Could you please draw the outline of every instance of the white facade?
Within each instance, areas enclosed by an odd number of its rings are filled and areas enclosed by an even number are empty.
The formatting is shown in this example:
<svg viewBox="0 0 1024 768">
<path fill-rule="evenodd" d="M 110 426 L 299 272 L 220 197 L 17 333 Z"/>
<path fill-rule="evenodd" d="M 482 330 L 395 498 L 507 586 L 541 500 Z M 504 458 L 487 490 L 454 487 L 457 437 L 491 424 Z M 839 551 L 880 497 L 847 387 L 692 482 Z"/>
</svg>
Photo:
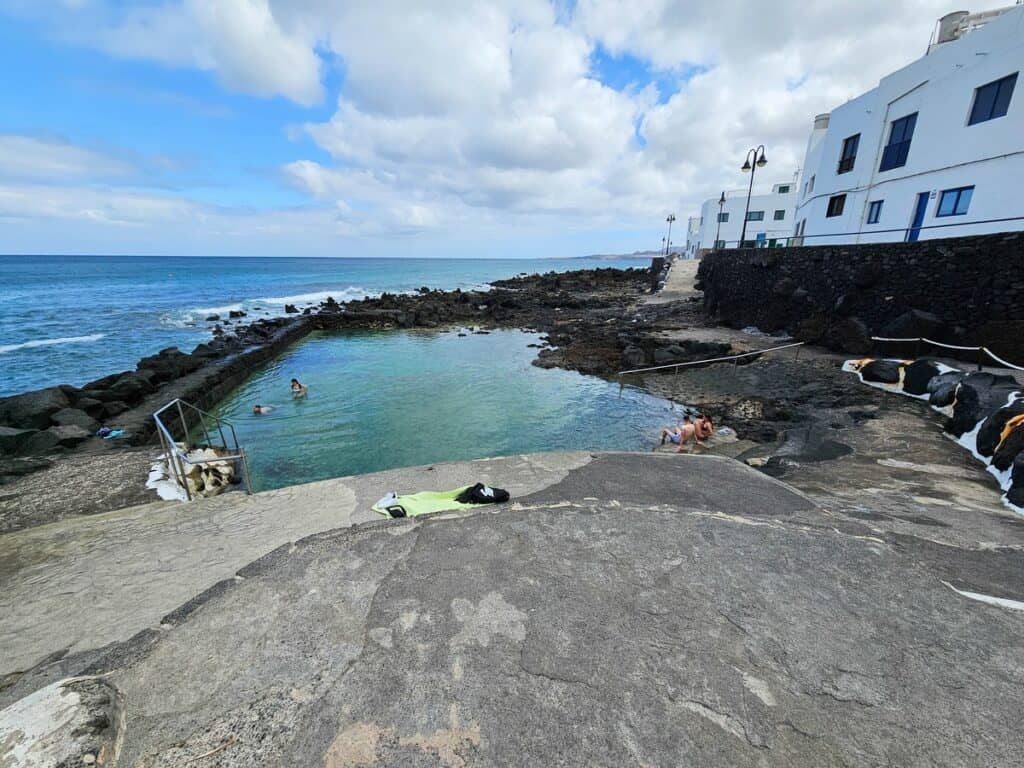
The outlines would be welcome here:
<svg viewBox="0 0 1024 768">
<path fill-rule="evenodd" d="M 1024 229 L 1024 221 L 989 221 L 1024 216 L 1024 195 L 1020 192 L 1024 171 L 1024 72 L 1024 27 L 1024 6 L 972 16 L 961 11 L 940 19 L 938 36 L 924 57 L 882 79 L 874 89 L 817 118 L 809 140 L 800 185 L 793 234 L 803 235 L 803 245 L 932 239 Z"/>
<path fill-rule="evenodd" d="M 719 227 L 719 197 L 708 199 L 702 204 L 700 216 L 690 218 L 692 233 L 688 232 L 686 256 L 690 258 L 697 256 L 701 251 L 715 249 L 717 239 L 719 248 L 737 248 L 741 237 L 748 190 L 745 188 L 725 191 L 726 203 L 721 207 L 722 220 Z M 772 185 L 770 193 L 751 195 L 745 238 L 748 244 L 767 247 L 786 244 L 786 238 L 792 235 L 794 224 L 794 210 L 797 197 L 797 181 L 789 181 Z"/>
</svg>

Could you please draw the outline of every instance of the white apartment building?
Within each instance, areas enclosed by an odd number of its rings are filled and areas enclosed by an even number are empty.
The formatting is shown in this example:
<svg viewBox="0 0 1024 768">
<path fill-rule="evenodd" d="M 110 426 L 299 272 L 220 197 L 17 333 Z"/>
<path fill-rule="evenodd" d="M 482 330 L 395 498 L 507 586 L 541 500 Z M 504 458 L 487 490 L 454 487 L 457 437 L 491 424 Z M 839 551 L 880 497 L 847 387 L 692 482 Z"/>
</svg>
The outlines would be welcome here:
<svg viewBox="0 0 1024 768">
<path fill-rule="evenodd" d="M 720 211 L 718 196 L 704 201 L 699 216 L 690 218 L 687 239 L 686 258 L 695 258 L 702 251 L 717 248 L 738 248 L 743 228 L 744 213 L 747 208 L 747 188 L 725 191 L 725 202 Z M 797 181 L 791 181 L 773 184 L 770 192 L 752 195 L 750 199 L 745 238 L 748 247 L 772 247 L 786 244 L 786 239 L 793 234 L 794 222 L 794 211 L 797 195 Z"/>
<path fill-rule="evenodd" d="M 1019 76 L 1024 67 L 1024 5 L 978 14 L 956 12 L 943 17 L 924 57 L 882 79 L 876 88 L 815 119 L 807 149 L 796 208 L 794 235 L 805 245 L 930 239 L 1024 229 L 1024 215 L 1024 195 L 1020 192 L 1024 171 L 1024 84 Z"/>
</svg>

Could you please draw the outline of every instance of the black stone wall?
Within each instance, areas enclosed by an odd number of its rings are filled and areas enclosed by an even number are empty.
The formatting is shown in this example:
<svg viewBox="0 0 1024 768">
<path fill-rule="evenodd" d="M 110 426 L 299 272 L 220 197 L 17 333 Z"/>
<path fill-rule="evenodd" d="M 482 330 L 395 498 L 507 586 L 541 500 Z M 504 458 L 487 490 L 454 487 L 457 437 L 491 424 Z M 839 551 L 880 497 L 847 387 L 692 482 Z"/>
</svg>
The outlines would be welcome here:
<svg viewBox="0 0 1024 768">
<path fill-rule="evenodd" d="M 705 309 L 733 327 L 755 326 L 768 333 L 786 329 L 798 339 L 822 344 L 844 352 L 867 353 L 873 348 L 869 336 L 924 336 L 952 344 L 983 345 L 1012 362 L 1024 365 L 1024 231 L 919 242 L 720 251 L 704 255 L 698 274 L 698 287 L 704 291 Z"/>
</svg>

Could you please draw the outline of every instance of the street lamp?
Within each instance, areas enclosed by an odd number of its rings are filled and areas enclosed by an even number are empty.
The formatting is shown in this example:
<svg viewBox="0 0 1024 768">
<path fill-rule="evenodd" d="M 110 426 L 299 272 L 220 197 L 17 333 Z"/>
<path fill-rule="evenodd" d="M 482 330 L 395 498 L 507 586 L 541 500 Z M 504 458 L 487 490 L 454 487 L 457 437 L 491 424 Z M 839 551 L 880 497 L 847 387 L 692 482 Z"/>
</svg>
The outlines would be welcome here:
<svg viewBox="0 0 1024 768">
<path fill-rule="evenodd" d="M 746 158 L 741 170 L 744 172 L 750 172 L 751 176 L 749 185 L 743 224 L 739 246 L 741 249 L 745 241 L 745 234 L 747 222 L 747 217 L 749 213 L 749 206 L 754 176 L 758 167 L 762 167 L 766 165 L 765 149 L 763 144 L 749 150 Z"/>
<path fill-rule="evenodd" d="M 666 239 L 666 245 L 665 256 L 668 256 L 671 243 L 671 232 L 672 224 L 676 219 L 675 214 L 670 213 L 666 220 L 668 224 L 668 236 Z"/>
<path fill-rule="evenodd" d="M 726 201 L 724 189 L 718 202 L 719 209 L 716 232 L 716 237 L 714 245 L 714 250 L 718 250 L 720 241 L 720 231 L 722 220 L 723 207 Z"/>
</svg>

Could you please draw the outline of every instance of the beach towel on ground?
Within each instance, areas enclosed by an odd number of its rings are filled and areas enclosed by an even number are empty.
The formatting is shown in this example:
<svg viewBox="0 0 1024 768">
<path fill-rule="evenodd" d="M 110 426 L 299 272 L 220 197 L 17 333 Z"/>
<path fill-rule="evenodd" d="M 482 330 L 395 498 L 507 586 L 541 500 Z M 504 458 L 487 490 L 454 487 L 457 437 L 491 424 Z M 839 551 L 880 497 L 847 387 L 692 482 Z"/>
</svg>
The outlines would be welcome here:
<svg viewBox="0 0 1024 768">
<path fill-rule="evenodd" d="M 467 494 L 464 498 L 469 498 L 468 493 L 477 486 L 467 486 L 449 491 L 432 492 L 428 491 L 399 496 L 392 491 L 373 505 L 372 509 L 378 513 L 392 517 L 412 517 L 437 512 L 467 509 L 480 507 L 480 502 L 460 501 L 458 497 Z M 509 496 L 503 490 L 504 500 Z M 501 489 L 491 489 L 496 492 Z"/>
</svg>

